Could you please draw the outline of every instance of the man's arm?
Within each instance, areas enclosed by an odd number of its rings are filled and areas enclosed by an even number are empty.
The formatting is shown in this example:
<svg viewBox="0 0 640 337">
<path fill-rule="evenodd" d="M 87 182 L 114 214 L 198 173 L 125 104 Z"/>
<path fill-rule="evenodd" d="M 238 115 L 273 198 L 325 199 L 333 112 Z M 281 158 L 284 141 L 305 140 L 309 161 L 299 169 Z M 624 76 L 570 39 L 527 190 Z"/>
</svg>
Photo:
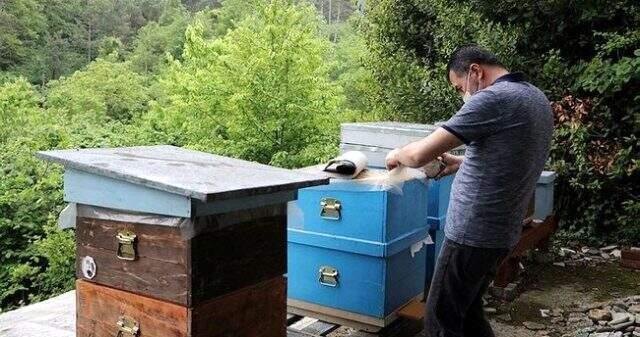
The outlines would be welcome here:
<svg viewBox="0 0 640 337">
<path fill-rule="evenodd" d="M 400 149 L 397 149 L 389 153 L 387 157 L 387 168 L 392 169 L 400 165 L 416 168 L 422 167 L 428 163 L 434 160 L 443 153 L 455 148 L 463 144 L 463 142 L 450 132 L 440 127 L 427 137 L 421 140 L 411 143 Z"/>
</svg>

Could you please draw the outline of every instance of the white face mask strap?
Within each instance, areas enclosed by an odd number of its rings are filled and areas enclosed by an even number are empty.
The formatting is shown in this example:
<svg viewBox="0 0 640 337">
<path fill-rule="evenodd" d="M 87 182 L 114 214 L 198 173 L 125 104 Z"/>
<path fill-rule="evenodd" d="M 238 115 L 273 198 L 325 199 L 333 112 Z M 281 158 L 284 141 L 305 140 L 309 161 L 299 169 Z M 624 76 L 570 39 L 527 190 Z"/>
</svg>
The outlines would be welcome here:
<svg viewBox="0 0 640 337">
<path fill-rule="evenodd" d="M 472 70 L 470 65 L 468 72 L 467 73 L 467 74 L 465 86 L 465 96 L 467 96 L 467 97 L 472 95 L 479 90 L 480 86 L 479 80 L 476 88 L 476 89 L 472 94 L 469 89 L 469 84 L 471 72 Z"/>
</svg>

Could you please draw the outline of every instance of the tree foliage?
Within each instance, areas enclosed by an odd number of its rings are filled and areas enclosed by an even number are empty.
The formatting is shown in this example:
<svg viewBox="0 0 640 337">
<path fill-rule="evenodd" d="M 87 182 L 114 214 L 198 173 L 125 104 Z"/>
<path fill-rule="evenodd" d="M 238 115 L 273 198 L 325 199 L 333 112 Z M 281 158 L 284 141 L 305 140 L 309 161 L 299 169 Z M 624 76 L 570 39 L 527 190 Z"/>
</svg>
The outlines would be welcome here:
<svg viewBox="0 0 640 337">
<path fill-rule="evenodd" d="M 621 238 L 629 242 L 640 242 L 638 188 L 638 138 L 640 91 L 640 12 L 633 0 L 575 2 L 567 0 L 530 1 L 388 0 L 357 1 L 337 0 L 222 0 L 117 0 L 7 0 L 0 3 L 0 235 L 0 308 L 12 308 L 73 288 L 75 262 L 73 232 L 56 229 L 56 219 L 63 206 L 61 168 L 36 159 L 35 151 L 52 149 L 170 144 L 287 167 L 297 167 L 321 162 L 337 153 L 339 126 L 342 121 L 386 119 L 431 122 L 448 118 L 462 103 L 446 81 L 443 67 L 450 52 L 461 44 L 476 42 L 496 52 L 508 67 L 526 71 L 533 82 L 543 88 L 552 99 L 556 120 L 555 141 L 548 167 L 561 173 L 557 183 L 557 204 L 568 238 Z"/>
<path fill-rule="evenodd" d="M 329 70 L 323 61 L 329 54 L 330 44 L 319 35 L 320 27 L 312 8 L 304 4 L 293 5 L 283 1 L 274 1 L 268 4 L 256 5 L 256 11 L 237 22 L 236 27 L 220 38 L 208 40 L 204 37 L 204 27 L 198 20 L 188 28 L 183 62 L 176 61 L 161 81 L 165 87 L 168 102 L 156 105 L 155 114 L 149 118 L 154 124 L 184 135 L 184 144 L 242 158 L 278 165 L 291 166 L 314 162 L 330 154 L 323 150 L 325 141 L 334 138 L 327 136 L 331 131 L 335 131 L 341 117 L 336 111 L 341 99 L 338 88 L 329 81 Z"/>
<path fill-rule="evenodd" d="M 365 31 L 372 54 L 369 66 L 379 84 L 376 97 L 380 105 L 386 108 L 387 112 L 384 117 L 388 119 L 422 122 L 433 122 L 447 118 L 455 112 L 460 100 L 449 87 L 444 72 L 448 55 L 458 46 L 474 42 L 494 51 L 510 66 L 517 58 L 515 47 L 519 33 L 508 25 L 489 22 L 468 5 L 447 0 L 381 0 L 373 3 L 368 13 Z"/>
<path fill-rule="evenodd" d="M 429 121 L 448 118 L 461 103 L 444 79 L 444 62 L 454 48 L 467 43 L 477 43 L 495 52 L 510 69 L 525 71 L 533 83 L 541 87 L 553 101 L 556 123 L 554 142 L 548 168 L 556 170 L 560 176 L 556 182 L 557 208 L 567 237 L 583 240 L 600 240 L 607 238 L 632 242 L 640 241 L 638 226 L 639 213 L 638 160 L 639 103 L 640 25 L 640 7 L 635 1 L 527 1 L 381 0 L 373 4 L 368 19 L 370 24 L 366 31 L 370 47 L 376 54 L 370 65 L 381 90 L 376 96 L 380 103 L 388 108 L 387 117 L 398 120 Z"/>
</svg>

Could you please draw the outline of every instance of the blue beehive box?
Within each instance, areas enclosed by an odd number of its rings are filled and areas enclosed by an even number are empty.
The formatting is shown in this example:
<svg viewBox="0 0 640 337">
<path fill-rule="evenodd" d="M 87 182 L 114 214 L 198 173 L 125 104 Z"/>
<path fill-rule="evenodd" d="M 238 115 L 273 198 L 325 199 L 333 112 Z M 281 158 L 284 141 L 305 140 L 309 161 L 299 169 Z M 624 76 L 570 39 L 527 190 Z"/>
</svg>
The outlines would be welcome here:
<svg viewBox="0 0 640 337">
<path fill-rule="evenodd" d="M 425 262 L 428 248 L 424 248 L 425 238 L 428 242 L 427 208 L 428 188 L 424 180 L 413 179 L 403 182 L 400 194 L 385 187 L 344 180 L 332 180 L 330 185 L 301 189 L 298 193 L 298 201 L 289 203 L 288 216 L 288 301 L 291 312 L 311 315 L 339 322 L 360 323 L 359 327 L 383 327 L 393 320 L 395 311 L 416 297 L 421 297 L 424 290 Z"/>
<path fill-rule="evenodd" d="M 537 182 L 535 192 L 535 209 L 534 218 L 536 219 L 543 220 L 553 213 L 554 195 L 554 182 L 556 177 L 556 173 L 552 171 L 543 171 Z"/>
</svg>

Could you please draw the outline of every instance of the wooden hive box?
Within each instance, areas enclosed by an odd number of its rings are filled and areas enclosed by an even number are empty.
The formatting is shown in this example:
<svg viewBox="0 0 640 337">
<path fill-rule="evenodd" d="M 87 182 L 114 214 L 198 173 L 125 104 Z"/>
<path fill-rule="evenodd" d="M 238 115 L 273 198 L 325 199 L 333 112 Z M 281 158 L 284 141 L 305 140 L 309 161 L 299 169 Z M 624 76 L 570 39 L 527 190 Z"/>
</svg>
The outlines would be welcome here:
<svg viewBox="0 0 640 337">
<path fill-rule="evenodd" d="M 149 146 L 128 148 L 69 150 L 40 152 L 38 156 L 65 165 L 64 190 L 65 201 L 76 204 L 76 219 L 78 298 L 78 336 L 194 336 L 264 336 L 256 330 L 276 327 L 284 337 L 285 303 L 283 275 L 286 271 L 286 203 L 297 198 L 297 188 L 329 183 L 324 177 L 168 146 Z M 250 297 L 264 300 L 259 306 L 249 301 Z M 247 323 L 247 317 L 254 317 L 261 322 Z M 229 315 L 235 310 L 247 311 L 242 315 Z"/>
</svg>

